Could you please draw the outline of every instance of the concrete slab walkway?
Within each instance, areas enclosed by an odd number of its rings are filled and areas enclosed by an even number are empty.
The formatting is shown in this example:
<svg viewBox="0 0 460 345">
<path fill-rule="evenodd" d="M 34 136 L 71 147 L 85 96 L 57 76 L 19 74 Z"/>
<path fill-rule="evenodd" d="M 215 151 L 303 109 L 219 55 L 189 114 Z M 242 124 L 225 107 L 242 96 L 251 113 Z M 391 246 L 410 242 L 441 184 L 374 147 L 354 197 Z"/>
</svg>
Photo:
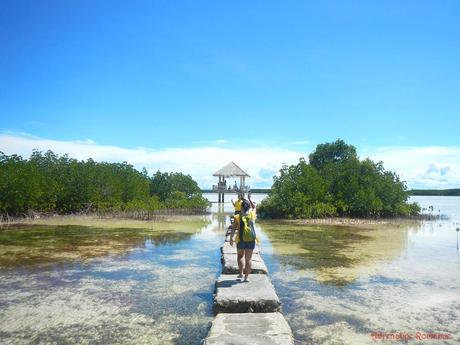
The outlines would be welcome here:
<svg viewBox="0 0 460 345">
<path fill-rule="evenodd" d="M 237 277 L 238 270 L 236 245 L 230 247 L 230 236 L 226 234 L 224 243 L 221 247 L 222 275 L 216 280 L 213 308 L 217 315 L 213 321 L 207 337 L 204 341 L 204 345 L 294 345 L 294 340 L 292 332 L 284 316 L 280 313 L 281 303 L 273 286 L 267 276 L 268 269 L 263 260 L 257 247 L 253 252 L 252 261 L 252 271 L 248 282 L 244 282 Z"/>
<path fill-rule="evenodd" d="M 250 282 L 242 282 L 236 275 L 228 274 L 223 274 L 216 280 L 216 291 L 214 301 L 214 309 L 215 313 L 263 313 L 280 311 L 281 307 L 281 303 L 277 295 L 273 286 L 265 274 L 250 275 Z"/>
<path fill-rule="evenodd" d="M 294 345 L 291 329 L 281 313 L 237 313 L 235 314 L 218 314 L 212 324 L 212 328 L 204 342 L 205 345 L 246 345 L 250 344 L 255 345 Z"/>
<path fill-rule="evenodd" d="M 237 254 L 225 253 L 222 256 L 222 273 L 227 274 L 237 274 L 238 272 Z M 259 254 L 253 254 L 252 259 L 251 274 L 268 274 L 268 269 L 263 260 Z M 243 266 L 245 261 L 243 257 Z"/>
</svg>

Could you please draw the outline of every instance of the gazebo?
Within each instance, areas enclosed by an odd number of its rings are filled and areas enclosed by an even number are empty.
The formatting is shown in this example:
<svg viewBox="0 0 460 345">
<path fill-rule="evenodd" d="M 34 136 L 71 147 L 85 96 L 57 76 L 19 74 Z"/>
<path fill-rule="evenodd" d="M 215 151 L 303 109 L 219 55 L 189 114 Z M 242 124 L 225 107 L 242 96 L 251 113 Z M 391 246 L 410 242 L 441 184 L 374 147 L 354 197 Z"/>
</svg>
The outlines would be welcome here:
<svg viewBox="0 0 460 345">
<path fill-rule="evenodd" d="M 225 166 L 214 173 L 213 176 L 217 176 L 219 179 L 217 186 L 213 186 L 213 190 L 217 190 L 218 194 L 218 202 L 223 204 L 224 200 L 224 192 L 246 192 L 245 178 L 251 176 L 241 169 L 238 165 L 233 162 L 231 162 Z M 235 189 L 229 188 L 227 189 L 227 185 L 226 178 L 234 178 L 239 176 L 240 180 L 240 186 Z"/>
</svg>

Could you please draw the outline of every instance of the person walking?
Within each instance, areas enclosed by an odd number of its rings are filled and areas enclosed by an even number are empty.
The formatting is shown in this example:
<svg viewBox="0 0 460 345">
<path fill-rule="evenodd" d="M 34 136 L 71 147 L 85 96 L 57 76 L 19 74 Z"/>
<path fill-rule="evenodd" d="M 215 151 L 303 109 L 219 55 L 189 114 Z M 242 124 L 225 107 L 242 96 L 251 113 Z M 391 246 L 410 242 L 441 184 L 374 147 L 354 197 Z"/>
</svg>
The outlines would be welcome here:
<svg viewBox="0 0 460 345">
<path fill-rule="evenodd" d="M 244 282 L 249 282 L 249 274 L 251 273 L 252 255 L 255 248 L 257 238 L 254 225 L 254 222 L 256 218 L 256 208 L 254 203 L 252 202 L 250 193 L 248 195 L 248 200 L 243 199 L 242 201 L 240 214 L 236 214 L 234 217 L 233 228 L 230 237 L 230 245 L 233 246 L 235 232 L 237 232 L 235 239 L 237 247 L 237 258 L 239 273 L 238 278 L 242 280 L 244 272 Z M 245 264 L 243 268 L 243 256 L 245 260 Z"/>
</svg>

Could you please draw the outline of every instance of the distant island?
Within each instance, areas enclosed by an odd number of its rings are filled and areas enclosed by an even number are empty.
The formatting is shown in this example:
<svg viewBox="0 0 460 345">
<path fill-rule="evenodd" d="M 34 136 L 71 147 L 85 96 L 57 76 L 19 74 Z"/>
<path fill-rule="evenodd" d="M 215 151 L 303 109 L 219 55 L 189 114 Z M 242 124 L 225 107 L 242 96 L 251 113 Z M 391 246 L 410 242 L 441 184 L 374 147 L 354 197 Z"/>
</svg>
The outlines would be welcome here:
<svg viewBox="0 0 460 345">
<path fill-rule="evenodd" d="M 433 189 L 413 189 L 408 191 L 409 195 L 418 196 L 460 196 L 460 188 L 456 188 L 458 189 L 443 189 L 439 190 Z"/>
</svg>

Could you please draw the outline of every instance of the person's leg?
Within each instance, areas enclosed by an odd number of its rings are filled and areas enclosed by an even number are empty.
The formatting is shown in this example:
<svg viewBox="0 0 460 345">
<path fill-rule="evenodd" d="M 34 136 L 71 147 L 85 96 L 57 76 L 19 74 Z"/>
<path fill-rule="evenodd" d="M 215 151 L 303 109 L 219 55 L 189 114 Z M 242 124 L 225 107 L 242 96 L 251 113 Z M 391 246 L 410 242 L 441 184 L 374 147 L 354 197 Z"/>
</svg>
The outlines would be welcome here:
<svg viewBox="0 0 460 345">
<path fill-rule="evenodd" d="M 245 260 L 245 276 L 244 280 L 246 281 L 248 280 L 248 276 L 251 272 L 252 264 L 252 259 L 253 249 L 245 249 L 245 254 L 244 252 Z"/>
<path fill-rule="evenodd" d="M 239 278 L 243 277 L 243 262 L 242 262 L 244 254 L 244 249 L 237 249 L 237 259 L 239 274 Z"/>
</svg>

